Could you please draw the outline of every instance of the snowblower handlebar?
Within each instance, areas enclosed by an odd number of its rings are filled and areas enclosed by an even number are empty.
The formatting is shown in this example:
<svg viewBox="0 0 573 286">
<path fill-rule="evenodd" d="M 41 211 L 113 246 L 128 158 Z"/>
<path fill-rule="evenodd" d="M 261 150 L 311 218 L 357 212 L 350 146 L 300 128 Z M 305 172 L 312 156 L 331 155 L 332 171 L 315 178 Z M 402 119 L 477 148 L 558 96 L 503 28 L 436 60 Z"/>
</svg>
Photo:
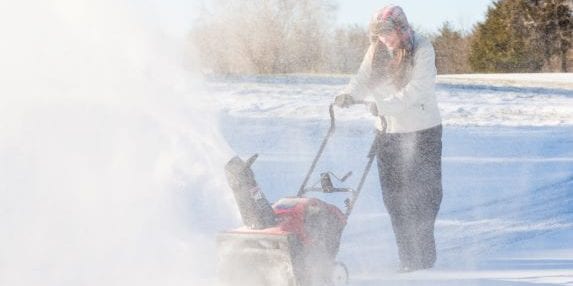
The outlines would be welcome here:
<svg viewBox="0 0 573 286">
<path fill-rule="evenodd" d="M 350 105 L 365 105 L 373 116 L 378 116 L 379 114 L 376 103 L 371 101 L 361 100 L 353 100 Z M 329 107 L 329 111 L 331 120 L 331 124 L 333 127 L 334 123 L 334 112 L 333 107 L 336 106 L 336 103 L 331 103 Z"/>
<path fill-rule="evenodd" d="M 370 113 L 374 116 L 378 116 L 379 114 L 376 103 L 371 101 L 359 100 L 355 100 L 353 103 L 353 105 L 365 105 Z"/>
<path fill-rule="evenodd" d="M 312 174 L 317 163 L 322 154 L 329 139 L 334 132 L 336 127 L 335 122 L 335 114 L 334 109 L 335 103 L 331 103 L 329 106 L 330 123 L 330 127 L 316 155 L 306 176 L 301 185 L 297 194 L 297 197 L 301 197 L 307 190 L 305 188 L 311 175 Z M 355 100 L 351 103 L 354 105 L 361 104 L 365 105 L 369 108 L 372 115 L 377 116 L 378 114 L 375 103 L 367 101 L 361 100 Z M 375 112 L 372 110 L 376 110 Z"/>
<path fill-rule="evenodd" d="M 305 193 L 310 192 L 329 193 L 341 193 L 354 192 L 354 190 L 350 188 L 334 188 L 330 189 L 327 191 L 324 189 L 320 187 L 310 187 L 312 188 L 307 188 L 305 189 Z"/>
</svg>

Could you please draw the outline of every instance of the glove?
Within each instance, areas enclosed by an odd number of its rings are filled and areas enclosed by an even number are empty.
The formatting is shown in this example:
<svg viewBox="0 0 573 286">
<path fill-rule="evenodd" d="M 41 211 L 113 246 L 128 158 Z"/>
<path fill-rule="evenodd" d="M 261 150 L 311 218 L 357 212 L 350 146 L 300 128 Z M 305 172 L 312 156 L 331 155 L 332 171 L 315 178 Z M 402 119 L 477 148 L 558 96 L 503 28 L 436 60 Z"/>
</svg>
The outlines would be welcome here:
<svg viewBox="0 0 573 286">
<path fill-rule="evenodd" d="M 339 94 L 341 95 L 337 95 L 335 98 L 334 104 L 337 106 L 341 108 L 345 108 L 353 104 L 354 102 L 354 101 L 353 97 L 349 94 Z"/>
</svg>

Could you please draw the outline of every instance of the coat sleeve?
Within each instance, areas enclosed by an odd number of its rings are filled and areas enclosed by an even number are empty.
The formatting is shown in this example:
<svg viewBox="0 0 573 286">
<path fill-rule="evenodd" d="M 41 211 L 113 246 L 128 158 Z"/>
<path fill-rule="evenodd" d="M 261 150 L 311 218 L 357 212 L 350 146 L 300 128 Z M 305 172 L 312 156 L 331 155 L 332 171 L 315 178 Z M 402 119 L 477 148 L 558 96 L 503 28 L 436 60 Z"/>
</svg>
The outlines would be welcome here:
<svg viewBox="0 0 573 286">
<path fill-rule="evenodd" d="M 400 113 L 408 107 L 422 101 L 421 97 L 430 90 L 434 90 L 437 71 L 436 71 L 434 50 L 432 46 L 429 42 L 427 42 L 414 54 L 414 64 L 412 70 L 411 77 L 408 83 L 400 90 L 386 96 L 378 102 L 378 108 L 381 114 L 386 115 L 395 115 Z"/>
<path fill-rule="evenodd" d="M 371 72 L 372 67 L 371 66 L 374 50 L 374 46 L 370 45 L 365 55 L 358 71 L 356 75 L 351 79 L 349 84 L 346 87 L 343 92 L 351 95 L 354 99 L 359 100 L 363 100 L 367 95 L 370 91 L 368 84 L 369 79 Z"/>
</svg>

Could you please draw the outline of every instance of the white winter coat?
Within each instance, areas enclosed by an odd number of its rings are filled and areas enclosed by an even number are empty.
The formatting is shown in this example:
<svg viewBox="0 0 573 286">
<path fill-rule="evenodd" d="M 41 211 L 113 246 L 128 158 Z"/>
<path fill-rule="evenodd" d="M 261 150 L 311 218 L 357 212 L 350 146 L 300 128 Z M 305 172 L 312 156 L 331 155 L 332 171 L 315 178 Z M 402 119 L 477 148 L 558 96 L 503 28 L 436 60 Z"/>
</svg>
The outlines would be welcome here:
<svg viewBox="0 0 573 286">
<path fill-rule="evenodd" d="M 371 70 L 371 65 L 374 52 L 374 48 L 372 44 L 367 52 L 356 76 L 352 78 L 345 91 L 355 99 L 360 100 L 371 95 L 374 99 L 380 115 L 384 116 L 388 124 L 386 132 L 391 133 L 402 133 L 420 131 L 441 124 L 441 118 L 437 103 L 435 92 L 436 69 L 435 64 L 435 55 L 433 47 L 430 41 L 416 34 L 416 42 L 413 57 L 413 65 L 411 70 L 406 73 L 409 79 L 403 88 L 397 89 L 390 81 L 382 82 L 373 88 L 367 86 Z"/>
</svg>

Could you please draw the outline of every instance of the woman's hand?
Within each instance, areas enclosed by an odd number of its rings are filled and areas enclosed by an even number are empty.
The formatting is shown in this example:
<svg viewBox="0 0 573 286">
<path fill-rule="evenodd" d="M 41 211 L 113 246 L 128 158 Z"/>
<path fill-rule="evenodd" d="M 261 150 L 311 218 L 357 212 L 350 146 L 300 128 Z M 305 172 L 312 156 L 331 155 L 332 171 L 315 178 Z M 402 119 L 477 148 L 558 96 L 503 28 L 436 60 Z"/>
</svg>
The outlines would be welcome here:
<svg viewBox="0 0 573 286">
<path fill-rule="evenodd" d="M 346 108 L 353 104 L 354 104 L 354 100 L 352 96 L 350 94 L 342 93 L 344 94 L 337 95 L 335 98 L 334 104 L 339 107 L 342 108 Z"/>
</svg>

